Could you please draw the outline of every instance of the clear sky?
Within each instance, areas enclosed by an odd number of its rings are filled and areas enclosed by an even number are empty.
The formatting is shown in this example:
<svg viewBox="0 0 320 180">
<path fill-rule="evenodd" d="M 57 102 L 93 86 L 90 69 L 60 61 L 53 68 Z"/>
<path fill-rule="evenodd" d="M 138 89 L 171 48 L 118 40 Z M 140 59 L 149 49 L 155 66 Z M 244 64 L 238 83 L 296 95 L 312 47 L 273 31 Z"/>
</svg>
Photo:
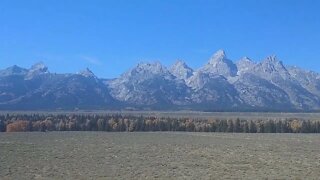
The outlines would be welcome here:
<svg viewBox="0 0 320 180">
<path fill-rule="evenodd" d="M 141 61 L 148 62 L 159 61 L 168 66 L 178 59 L 183 59 L 190 67 L 197 68 L 206 63 L 211 55 L 218 49 L 224 49 L 230 59 L 236 61 L 242 57 L 247 56 L 256 61 L 260 61 L 269 55 L 275 55 L 286 64 L 293 65 L 320 72 L 320 0 L 315 0 L 0 0 L 0 69 L 16 64 L 23 67 L 28 67 L 37 62 L 41 61 L 48 65 L 51 72 L 75 72 L 88 67 L 99 77 L 110 78 L 116 77 L 121 73 L 134 66 Z"/>
</svg>

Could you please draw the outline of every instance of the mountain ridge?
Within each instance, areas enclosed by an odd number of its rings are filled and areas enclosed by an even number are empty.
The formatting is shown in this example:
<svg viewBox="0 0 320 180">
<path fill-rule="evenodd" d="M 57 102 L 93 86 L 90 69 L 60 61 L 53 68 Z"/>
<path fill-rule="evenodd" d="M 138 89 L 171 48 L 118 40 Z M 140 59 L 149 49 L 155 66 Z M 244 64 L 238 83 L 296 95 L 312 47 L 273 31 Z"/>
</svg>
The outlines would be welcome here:
<svg viewBox="0 0 320 180">
<path fill-rule="evenodd" d="M 0 71 L 0 110 L 26 110 L 47 109 L 51 110 L 64 109 L 109 109 L 164 110 L 189 110 L 212 111 L 320 111 L 320 74 L 316 72 L 302 69 L 297 67 L 287 66 L 275 56 L 270 56 L 260 62 L 256 62 L 247 57 L 242 58 L 236 62 L 229 59 L 223 50 L 217 50 L 204 66 L 194 70 L 181 60 L 176 61 L 172 66 L 167 67 L 158 62 L 148 62 L 140 63 L 122 74 L 118 78 L 110 79 L 103 79 L 98 77 L 88 68 L 75 74 L 61 74 L 51 73 L 43 63 L 38 63 L 27 69 L 15 65 Z"/>
</svg>

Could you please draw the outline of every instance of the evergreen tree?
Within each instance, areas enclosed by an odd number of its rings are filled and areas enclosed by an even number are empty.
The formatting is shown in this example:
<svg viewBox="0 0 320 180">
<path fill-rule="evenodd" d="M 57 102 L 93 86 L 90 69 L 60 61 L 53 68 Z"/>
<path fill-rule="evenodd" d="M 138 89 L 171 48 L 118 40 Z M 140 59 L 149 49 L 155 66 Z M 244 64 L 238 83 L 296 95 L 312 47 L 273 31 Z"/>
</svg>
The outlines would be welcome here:
<svg viewBox="0 0 320 180">
<path fill-rule="evenodd" d="M 282 131 L 281 127 L 282 129 L 282 121 L 280 120 L 276 122 L 276 128 L 275 126 L 276 130 L 276 133 L 281 133 Z"/>
<path fill-rule="evenodd" d="M 255 123 L 251 120 L 250 119 L 249 126 L 249 132 L 252 133 L 257 133 L 257 128 Z"/>
<path fill-rule="evenodd" d="M 259 121 L 257 124 L 257 132 L 260 133 L 265 133 L 264 125 L 263 122 Z"/>
<path fill-rule="evenodd" d="M 245 121 L 243 125 L 243 132 L 245 133 L 249 133 L 250 131 L 249 126 L 247 121 Z"/>
<path fill-rule="evenodd" d="M 219 131 L 220 132 L 227 132 L 228 128 L 228 125 L 227 120 L 220 120 L 219 125 L 219 129 L 218 127 Z"/>
<path fill-rule="evenodd" d="M 238 132 L 236 133 L 241 132 L 241 129 L 240 120 L 241 119 L 237 118 L 234 123 L 233 132 Z"/>
<path fill-rule="evenodd" d="M 6 126 L 3 120 L 0 120 L 0 132 L 5 132 L 6 130 Z"/>
<path fill-rule="evenodd" d="M 105 129 L 105 120 L 101 118 L 99 120 L 98 118 L 97 125 L 98 131 L 104 131 Z"/>
<path fill-rule="evenodd" d="M 233 132 L 234 130 L 234 125 L 232 120 L 228 120 L 228 125 L 227 132 Z"/>
<path fill-rule="evenodd" d="M 302 133 L 310 133 L 310 131 L 308 123 L 306 121 L 302 121 L 300 131 Z"/>
<path fill-rule="evenodd" d="M 288 120 L 285 120 L 285 121 L 281 123 L 281 133 L 290 133 L 291 132 L 289 127 L 289 123 Z"/>
<path fill-rule="evenodd" d="M 216 120 L 218 121 L 217 124 L 217 130 L 215 131 L 220 132 L 224 132 L 223 129 L 223 122 L 220 120 Z"/>
<path fill-rule="evenodd" d="M 319 121 L 315 123 L 315 125 L 316 133 L 320 133 L 320 122 Z"/>
<path fill-rule="evenodd" d="M 276 127 L 273 120 L 269 120 L 265 123 L 264 127 L 264 131 L 267 133 L 275 133 L 276 131 Z"/>
</svg>

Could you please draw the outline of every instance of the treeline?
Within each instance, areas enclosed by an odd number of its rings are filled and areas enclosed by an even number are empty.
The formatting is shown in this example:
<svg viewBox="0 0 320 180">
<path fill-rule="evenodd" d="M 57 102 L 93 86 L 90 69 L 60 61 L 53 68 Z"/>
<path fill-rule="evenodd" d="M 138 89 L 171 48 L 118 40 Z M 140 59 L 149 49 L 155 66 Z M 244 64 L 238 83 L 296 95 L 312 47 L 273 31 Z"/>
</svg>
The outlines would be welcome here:
<svg viewBox="0 0 320 180">
<path fill-rule="evenodd" d="M 129 132 L 140 131 L 176 131 L 199 132 L 219 132 L 242 133 L 320 133 L 320 121 L 299 119 L 277 119 L 259 120 L 231 119 L 219 119 L 215 118 L 209 119 L 185 118 L 161 117 L 133 116 L 117 114 L 119 115 L 84 115 L 80 114 L 68 115 L 42 115 L 38 114 L 28 115 L 16 115 L 8 114 L 6 115 L 0 115 L 0 132 L 16 132 L 39 131 L 99 131 L 120 132 L 125 131 Z"/>
</svg>

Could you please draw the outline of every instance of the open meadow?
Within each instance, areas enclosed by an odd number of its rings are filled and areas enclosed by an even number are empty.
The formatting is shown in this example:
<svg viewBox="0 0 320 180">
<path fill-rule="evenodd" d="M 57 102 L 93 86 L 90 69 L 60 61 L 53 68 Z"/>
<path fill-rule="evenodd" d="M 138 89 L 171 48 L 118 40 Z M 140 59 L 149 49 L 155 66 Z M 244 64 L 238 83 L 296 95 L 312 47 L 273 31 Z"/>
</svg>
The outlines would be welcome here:
<svg viewBox="0 0 320 180">
<path fill-rule="evenodd" d="M 320 134 L 269 134 L 217 133 L 163 132 L 55 132 L 25 132 L 23 133 L 0 133 L 0 179 L 316 179 L 320 177 Z"/>
</svg>

